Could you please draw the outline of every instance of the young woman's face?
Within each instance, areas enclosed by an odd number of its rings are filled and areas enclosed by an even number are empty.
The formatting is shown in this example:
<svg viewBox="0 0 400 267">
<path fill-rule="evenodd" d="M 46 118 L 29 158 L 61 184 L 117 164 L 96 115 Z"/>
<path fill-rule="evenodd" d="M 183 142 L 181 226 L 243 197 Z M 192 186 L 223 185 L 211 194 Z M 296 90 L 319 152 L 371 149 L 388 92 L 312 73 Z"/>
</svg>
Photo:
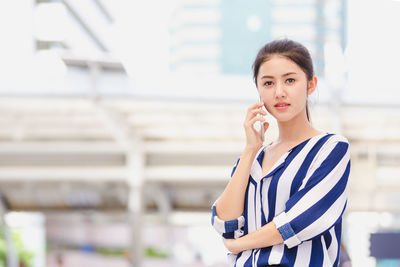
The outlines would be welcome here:
<svg viewBox="0 0 400 267">
<path fill-rule="evenodd" d="M 264 102 L 264 104 L 269 113 L 274 116 L 280 122 L 289 121 L 298 116 L 304 116 L 306 119 L 306 111 L 307 95 L 311 94 L 314 91 L 317 81 L 315 76 L 312 81 L 308 81 L 305 73 L 298 65 L 289 59 L 278 55 L 274 55 L 261 64 L 257 79 L 257 88 Z"/>
</svg>

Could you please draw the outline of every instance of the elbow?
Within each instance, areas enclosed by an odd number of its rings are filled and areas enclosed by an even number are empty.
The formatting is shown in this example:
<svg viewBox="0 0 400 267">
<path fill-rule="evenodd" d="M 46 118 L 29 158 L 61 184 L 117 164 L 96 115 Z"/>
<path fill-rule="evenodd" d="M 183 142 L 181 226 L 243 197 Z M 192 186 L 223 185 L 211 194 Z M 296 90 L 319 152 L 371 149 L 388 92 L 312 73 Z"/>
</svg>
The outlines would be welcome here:
<svg viewBox="0 0 400 267">
<path fill-rule="evenodd" d="M 213 204 L 212 211 L 212 216 L 211 221 L 212 225 L 217 232 L 222 235 L 226 238 L 236 238 L 238 234 L 242 233 L 239 231 L 243 228 L 245 220 L 243 215 L 231 220 L 223 220 L 218 217 L 216 210 L 216 206 L 214 205 Z"/>
</svg>

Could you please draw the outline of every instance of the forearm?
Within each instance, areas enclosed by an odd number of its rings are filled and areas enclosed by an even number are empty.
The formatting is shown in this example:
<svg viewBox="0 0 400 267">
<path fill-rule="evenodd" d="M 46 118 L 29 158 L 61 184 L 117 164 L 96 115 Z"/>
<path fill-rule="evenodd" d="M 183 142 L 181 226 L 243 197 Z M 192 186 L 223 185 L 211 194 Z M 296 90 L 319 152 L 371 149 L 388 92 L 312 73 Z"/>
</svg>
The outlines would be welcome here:
<svg viewBox="0 0 400 267">
<path fill-rule="evenodd" d="M 228 240 L 224 240 L 226 246 L 228 250 L 235 254 L 237 254 L 243 251 L 248 250 L 261 248 L 268 247 L 279 244 L 283 244 L 283 239 L 280 233 L 277 229 L 275 223 L 271 221 L 271 222 L 265 225 L 259 229 L 253 232 L 236 239 Z"/>
<path fill-rule="evenodd" d="M 223 220 L 230 220 L 234 219 L 238 217 L 243 213 L 244 205 L 245 193 L 247 186 L 249 178 L 251 166 L 257 153 L 257 150 L 245 148 L 242 153 L 238 164 L 234 173 L 224 191 L 216 203 L 216 210 L 219 218 Z"/>
</svg>

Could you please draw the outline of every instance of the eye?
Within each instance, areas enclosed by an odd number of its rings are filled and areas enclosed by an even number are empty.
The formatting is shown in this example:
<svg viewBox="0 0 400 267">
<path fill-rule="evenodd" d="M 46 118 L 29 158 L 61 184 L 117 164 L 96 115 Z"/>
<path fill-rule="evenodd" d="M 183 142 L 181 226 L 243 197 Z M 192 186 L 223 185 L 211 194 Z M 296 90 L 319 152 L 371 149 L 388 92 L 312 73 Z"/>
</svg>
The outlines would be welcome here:
<svg viewBox="0 0 400 267">
<path fill-rule="evenodd" d="M 286 82 L 290 84 L 295 82 L 295 79 L 291 78 L 289 78 L 285 81 L 288 81 Z"/>
<path fill-rule="evenodd" d="M 271 86 L 272 85 L 272 81 L 267 81 L 263 84 L 266 86 Z"/>
</svg>

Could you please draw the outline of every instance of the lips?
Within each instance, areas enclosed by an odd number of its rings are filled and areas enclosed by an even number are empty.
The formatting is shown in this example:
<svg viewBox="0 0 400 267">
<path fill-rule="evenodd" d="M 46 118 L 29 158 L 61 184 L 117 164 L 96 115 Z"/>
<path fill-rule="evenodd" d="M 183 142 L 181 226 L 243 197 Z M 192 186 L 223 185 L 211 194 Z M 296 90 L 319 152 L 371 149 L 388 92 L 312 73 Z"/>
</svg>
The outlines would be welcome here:
<svg viewBox="0 0 400 267">
<path fill-rule="evenodd" d="M 289 108 L 290 104 L 283 102 L 276 104 L 273 106 L 278 110 L 284 110 Z"/>
<path fill-rule="evenodd" d="M 291 105 L 285 102 L 281 102 L 276 104 L 273 106 L 278 107 L 288 106 Z"/>
</svg>

